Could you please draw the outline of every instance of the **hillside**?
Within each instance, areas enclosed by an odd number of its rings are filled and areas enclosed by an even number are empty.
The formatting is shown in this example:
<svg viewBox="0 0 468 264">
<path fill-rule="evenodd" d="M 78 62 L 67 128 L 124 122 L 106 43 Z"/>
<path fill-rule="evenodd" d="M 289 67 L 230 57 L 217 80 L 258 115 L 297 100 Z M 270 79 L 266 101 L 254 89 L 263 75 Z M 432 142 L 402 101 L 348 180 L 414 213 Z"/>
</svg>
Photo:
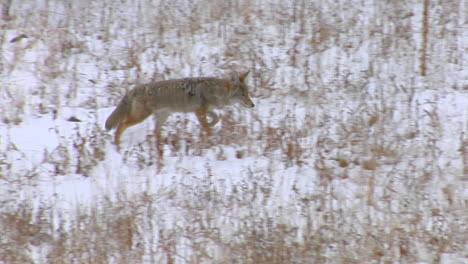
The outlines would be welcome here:
<svg viewBox="0 0 468 264">
<path fill-rule="evenodd" d="M 0 230 L 0 263 L 374 263 L 468 263 L 468 214 L 468 60 L 467 1 L 326 1 L 282 1 L 278 0 L 188 1 L 147 0 L 135 1 L 6 0 L 1 3 L 0 38 Z M 221 120 L 210 138 L 202 131 L 194 114 L 175 114 L 168 119 L 162 134 L 163 152 L 157 153 L 153 118 L 124 132 L 120 153 L 112 143 L 113 133 L 104 130 L 104 123 L 123 95 L 137 84 L 193 76 L 228 76 L 232 71 L 251 71 L 247 79 L 255 109 L 232 106 L 217 110 Z"/>
</svg>

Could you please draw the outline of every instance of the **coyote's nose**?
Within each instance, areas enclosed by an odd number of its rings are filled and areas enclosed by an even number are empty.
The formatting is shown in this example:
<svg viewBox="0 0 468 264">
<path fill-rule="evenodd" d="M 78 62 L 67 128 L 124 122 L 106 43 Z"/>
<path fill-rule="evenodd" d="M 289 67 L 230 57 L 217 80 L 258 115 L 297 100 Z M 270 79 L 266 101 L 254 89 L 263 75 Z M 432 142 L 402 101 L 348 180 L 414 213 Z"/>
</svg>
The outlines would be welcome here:
<svg viewBox="0 0 468 264">
<path fill-rule="evenodd" d="M 243 106 L 247 108 L 251 108 L 255 107 L 255 105 L 251 100 L 250 98 L 245 98 L 243 102 Z"/>
</svg>

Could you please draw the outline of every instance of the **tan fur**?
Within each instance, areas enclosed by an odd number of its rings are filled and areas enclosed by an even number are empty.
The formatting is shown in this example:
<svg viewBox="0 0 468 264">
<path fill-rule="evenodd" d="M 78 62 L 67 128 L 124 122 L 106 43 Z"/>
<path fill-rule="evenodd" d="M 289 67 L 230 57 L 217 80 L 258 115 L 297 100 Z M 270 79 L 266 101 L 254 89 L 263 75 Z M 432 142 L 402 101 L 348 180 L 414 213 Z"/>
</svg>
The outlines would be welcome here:
<svg viewBox="0 0 468 264">
<path fill-rule="evenodd" d="M 214 126 L 219 120 L 218 116 L 211 110 L 215 108 L 220 108 L 224 106 L 240 103 L 245 107 L 250 108 L 254 107 L 254 103 L 251 100 L 248 94 L 248 88 L 244 82 L 249 72 L 247 72 L 239 76 L 234 72 L 229 79 L 222 79 L 210 77 L 190 78 L 163 81 L 140 85 L 137 86 L 126 94 L 117 107 L 106 120 L 105 127 L 107 131 L 117 127 L 114 140 L 115 144 L 119 147 L 121 134 L 129 127 L 142 122 L 152 114 L 156 115 L 158 119 L 156 124 L 155 133 L 159 135 L 161 127 L 170 114 L 178 112 L 194 112 L 203 128 L 209 135 L 211 131 L 210 127 Z M 210 116 L 211 122 L 208 122 L 207 116 Z"/>
</svg>

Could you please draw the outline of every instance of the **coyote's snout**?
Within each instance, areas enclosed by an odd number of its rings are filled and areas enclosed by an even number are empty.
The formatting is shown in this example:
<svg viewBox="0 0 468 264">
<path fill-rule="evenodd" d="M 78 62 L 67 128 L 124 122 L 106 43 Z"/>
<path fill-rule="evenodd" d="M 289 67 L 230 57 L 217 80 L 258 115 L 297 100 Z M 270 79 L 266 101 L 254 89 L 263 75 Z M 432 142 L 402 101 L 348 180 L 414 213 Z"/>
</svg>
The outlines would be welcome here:
<svg viewBox="0 0 468 264">
<path fill-rule="evenodd" d="M 117 127 L 114 140 L 115 144 L 119 146 L 121 135 L 127 128 L 143 121 L 152 114 L 157 116 L 155 131 L 158 136 L 162 126 L 170 114 L 177 112 L 194 112 L 198 119 L 204 130 L 210 133 L 210 127 L 215 125 L 219 120 L 218 116 L 212 111 L 212 109 L 238 103 L 248 108 L 254 107 L 254 103 L 251 100 L 248 94 L 248 89 L 244 81 L 249 72 L 247 72 L 239 76 L 234 72 L 229 79 L 222 79 L 210 77 L 190 78 L 163 81 L 141 85 L 137 86 L 126 94 L 117 107 L 107 119 L 105 125 L 106 130 L 110 130 Z M 207 115 L 211 118 L 209 123 L 207 119 Z"/>
</svg>

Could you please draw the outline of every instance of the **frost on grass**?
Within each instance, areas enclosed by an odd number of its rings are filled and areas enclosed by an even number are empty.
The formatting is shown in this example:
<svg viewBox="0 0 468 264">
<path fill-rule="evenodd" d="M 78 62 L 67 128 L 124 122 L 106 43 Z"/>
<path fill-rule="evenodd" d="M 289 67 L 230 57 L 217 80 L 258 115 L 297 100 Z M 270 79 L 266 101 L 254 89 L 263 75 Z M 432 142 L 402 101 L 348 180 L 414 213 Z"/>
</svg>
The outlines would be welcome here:
<svg viewBox="0 0 468 264">
<path fill-rule="evenodd" d="M 467 255 L 466 183 L 468 172 L 468 88 L 462 17 L 466 8 L 463 1 L 432 1 L 427 13 L 424 3 L 405 1 L 356 5 L 349 1 L 322 1 L 320 5 L 307 1 L 228 1 L 223 3 L 182 1 L 123 1 L 117 5 L 112 1 L 6 1 L 2 4 L 0 76 L 3 85 L 0 94 L 0 240 L 0 262 L 13 263 L 323 263 L 464 263 Z M 234 107 L 218 110 L 222 120 L 210 138 L 203 134 L 194 116 L 182 114 L 171 116 L 162 134 L 163 150 L 155 151 L 157 141 L 152 135 L 153 119 L 129 129 L 122 138 L 122 149 L 119 153 L 111 143 L 112 135 L 103 130 L 104 121 L 125 93 L 138 83 L 191 76 L 227 76 L 231 70 L 251 70 L 248 81 L 256 108 L 250 110 Z"/>
</svg>

